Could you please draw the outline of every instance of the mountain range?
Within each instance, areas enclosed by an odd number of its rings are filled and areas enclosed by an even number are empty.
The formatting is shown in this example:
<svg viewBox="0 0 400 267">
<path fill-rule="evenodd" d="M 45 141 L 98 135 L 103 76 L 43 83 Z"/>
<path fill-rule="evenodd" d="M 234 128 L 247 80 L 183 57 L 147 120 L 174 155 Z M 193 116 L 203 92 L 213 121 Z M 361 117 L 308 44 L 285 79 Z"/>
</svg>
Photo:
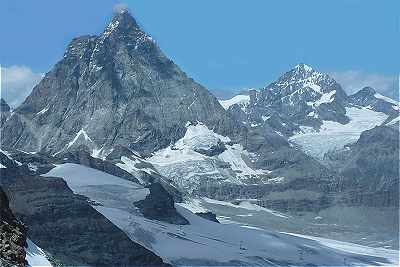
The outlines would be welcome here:
<svg viewBox="0 0 400 267">
<path fill-rule="evenodd" d="M 398 249 L 399 165 L 399 103 L 376 92 L 373 88 L 367 87 L 349 96 L 333 78 L 305 64 L 299 64 L 270 84 L 258 90 L 250 90 L 227 100 L 218 100 L 204 87 L 192 79 L 164 54 L 153 39 L 141 29 L 129 12 L 123 10 L 114 16 L 101 35 L 79 37 L 72 40 L 63 57 L 44 77 L 22 104 L 13 111 L 2 98 L 0 103 L 1 119 L 0 183 L 1 211 L 7 209 L 1 218 L 0 225 L 11 225 L 10 236 L 17 232 L 22 240 L 12 244 L 13 252 L 4 249 L 7 244 L 0 243 L 0 255 L 4 262 L 23 266 L 21 247 L 35 246 L 51 264 L 108 266 L 113 265 L 129 266 L 246 265 L 283 265 L 360 264 L 393 263 L 393 249 Z M 313 235 L 384 248 L 373 254 L 364 246 L 364 254 L 352 251 L 338 252 L 326 245 L 304 238 L 290 236 L 279 232 Z M 240 224 L 247 215 L 254 217 L 252 223 L 236 227 L 228 222 Z M 248 214 L 227 214 L 231 209 L 253 211 Z M 371 215 L 370 219 L 362 221 L 348 214 Z M 268 244 L 272 239 L 283 248 L 276 251 Z M 229 231 L 238 231 L 238 236 L 230 236 Z M 263 215 L 271 221 L 262 222 Z M 290 252 L 294 253 L 289 259 L 285 255 Z"/>
</svg>

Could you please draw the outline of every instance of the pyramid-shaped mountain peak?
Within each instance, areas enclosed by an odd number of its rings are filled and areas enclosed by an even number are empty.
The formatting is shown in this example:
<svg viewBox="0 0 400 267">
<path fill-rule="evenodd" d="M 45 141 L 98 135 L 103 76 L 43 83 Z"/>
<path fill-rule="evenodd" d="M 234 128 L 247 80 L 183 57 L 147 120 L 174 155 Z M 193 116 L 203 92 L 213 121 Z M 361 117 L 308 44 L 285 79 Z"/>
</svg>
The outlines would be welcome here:
<svg viewBox="0 0 400 267">
<path fill-rule="evenodd" d="M 373 88 L 368 86 L 363 88 L 358 92 L 361 92 L 365 94 L 371 95 L 375 95 L 376 94 L 376 90 Z"/>
<path fill-rule="evenodd" d="M 295 69 L 298 70 L 302 71 L 311 72 L 315 70 L 309 65 L 302 63 L 299 64 L 295 66 Z"/>
<path fill-rule="evenodd" d="M 142 34 L 146 34 L 141 31 L 141 30 L 139 26 L 133 16 L 126 10 L 122 10 L 121 12 L 115 13 L 110 23 L 109 23 L 100 37 L 100 38 L 104 39 L 113 34 L 117 33 L 117 35 L 124 36 L 137 35 L 138 33 Z"/>
<path fill-rule="evenodd" d="M 232 133 L 234 122 L 219 104 L 218 100 L 203 87 L 185 74 L 173 61 L 168 58 L 146 33 L 141 30 L 128 11 L 116 13 L 101 36 L 86 36 L 74 39 L 68 47 L 64 56 L 34 89 L 31 94 L 16 111 L 13 121 L 8 121 L 6 127 L 11 134 L 16 127 L 21 134 L 22 139 L 10 134 L 4 137 L 1 141 L 13 147 L 29 151 L 46 151 L 52 153 L 64 152 L 79 130 L 84 129 L 92 141 L 93 149 L 101 149 L 105 153 L 111 152 L 114 146 L 121 145 L 144 155 L 165 147 L 184 136 L 187 121 L 200 121 L 220 134 Z M 22 121 L 29 121 L 31 128 L 21 128 Z M 41 110 L 50 110 L 50 112 L 40 114 Z"/>
<path fill-rule="evenodd" d="M 109 26 L 113 24 L 118 24 L 118 26 L 125 28 L 130 27 L 139 28 L 139 27 L 136 21 L 129 11 L 127 9 L 123 9 L 115 13 Z"/>
</svg>

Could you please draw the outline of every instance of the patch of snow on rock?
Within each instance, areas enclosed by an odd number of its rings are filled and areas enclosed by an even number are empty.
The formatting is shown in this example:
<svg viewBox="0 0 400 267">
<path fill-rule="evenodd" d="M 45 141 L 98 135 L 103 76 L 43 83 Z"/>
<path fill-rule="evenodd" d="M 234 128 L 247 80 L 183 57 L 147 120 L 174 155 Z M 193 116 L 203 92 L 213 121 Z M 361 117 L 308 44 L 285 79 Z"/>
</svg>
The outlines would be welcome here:
<svg viewBox="0 0 400 267">
<path fill-rule="evenodd" d="M 227 100 L 221 100 L 219 101 L 222 106 L 223 106 L 225 110 L 229 109 L 229 107 L 235 104 L 240 104 L 247 105 L 250 101 L 250 96 L 248 95 L 237 95 L 232 98 Z"/>
<path fill-rule="evenodd" d="M 84 129 L 81 129 L 76 135 L 72 141 L 68 143 L 67 148 L 67 149 L 71 147 L 78 139 L 81 136 L 79 135 L 83 135 L 85 140 L 88 141 L 93 142 L 89 136 L 87 134 Z"/>
<path fill-rule="evenodd" d="M 399 105 L 399 102 L 392 99 L 388 97 L 382 95 L 378 93 L 374 94 L 374 97 L 378 99 L 380 99 L 395 105 Z"/>
<path fill-rule="evenodd" d="M 26 250 L 26 258 L 25 258 L 28 263 L 28 266 L 37 267 L 37 266 L 46 267 L 50 267 L 52 266 L 50 262 L 48 260 L 46 255 L 42 249 L 40 248 L 29 239 L 27 239 L 27 242 L 28 246 Z"/>
<path fill-rule="evenodd" d="M 315 106 L 319 106 L 324 103 L 329 103 L 333 101 L 334 99 L 334 95 L 336 94 L 336 90 L 333 90 L 329 92 L 322 95 L 320 99 L 315 102 Z"/>
<path fill-rule="evenodd" d="M 194 150 L 208 150 L 213 146 L 217 146 L 218 142 L 222 142 L 226 143 L 231 141 L 229 137 L 222 136 L 216 133 L 211 130 L 201 122 L 197 122 L 197 125 L 188 125 L 187 130 L 184 137 L 176 142 L 174 148 L 178 149 L 182 149 L 187 148 Z"/>
<path fill-rule="evenodd" d="M 227 146 L 227 149 L 219 155 L 218 154 L 218 158 L 225 162 L 229 163 L 232 170 L 239 172 L 239 176 L 252 175 L 259 175 L 269 173 L 271 172 L 267 170 L 254 170 L 248 166 L 244 160 L 243 161 L 242 155 L 246 155 L 247 151 L 243 149 L 243 146 L 239 144 L 235 144 L 231 146 Z"/>
</svg>

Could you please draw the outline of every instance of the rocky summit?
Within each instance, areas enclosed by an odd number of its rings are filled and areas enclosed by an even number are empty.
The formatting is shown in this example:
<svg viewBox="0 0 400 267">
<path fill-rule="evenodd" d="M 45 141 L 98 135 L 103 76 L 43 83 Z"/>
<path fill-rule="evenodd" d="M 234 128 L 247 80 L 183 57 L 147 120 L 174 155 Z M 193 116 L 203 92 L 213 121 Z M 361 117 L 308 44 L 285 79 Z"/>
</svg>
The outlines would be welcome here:
<svg viewBox="0 0 400 267">
<path fill-rule="evenodd" d="M 216 99 L 202 86 L 189 77 L 172 61 L 165 56 L 151 37 L 141 30 L 136 22 L 126 10 L 115 15 L 102 34 L 98 36 L 84 36 L 76 38 L 69 44 L 63 58 L 49 71 L 24 102 L 14 112 L 3 128 L 2 144 L 28 151 L 45 151 L 54 154 L 60 153 L 79 145 L 85 145 L 97 154 L 109 154 L 114 146 L 122 144 L 142 154 L 147 154 L 167 146 L 184 135 L 185 125 L 188 121 L 202 121 L 217 132 L 227 135 L 235 132 L 237 128 Z"/>
<path fill-rule="evenodd" d="M 100 35 L 75 37 L 69 44 L 62 59 L 48 72 L 21 105 L 12 110 L 4 100 L 0 99 L 0 251 L 1 265 L 108 266 L 316 266 L 324 265 L 351 266 L 398 264 L 391 249 L 398 249 L 399 103 L 378 93 L 379 88 L 366 87 L 349 97 L 334 78 L 306 64 L 298 64 L 267 86 L 247 91 L 227 100 L 218 100 L 204 87 L 191 78 L 163 53 L 153 38 L 142 30 L 127 10 L 123 9 L 117 12 Z M 325 238 L 378 247 L 373 249 L 330 240 Z M 34 263 L 40 257 L 41 264 Z"/>
<path fill-rule="evenodd" d="M 320 72 L 305 64 L 298 64 L 291 70 L 282 75 L 278 80 L 259 90 L 250 90 L 247 104 L 241 110 L 237 110 L 233 107 L 228 107 L 230 111 L 245 120 L 245 123 L 254 127 L 266 124 L 271 126 L 278 131 L 288 135 L 290 135 L 300 130 L 299 126 L 304 125 L 317 128 L 321 125 L 323 120 L 335 121 L 343 124 L 348 122 L 349 118 L 346 115 L 345 107 L 348 100 L 346 94 L 340 85 L 332 78 L 328 75 Z"/>
</svg>

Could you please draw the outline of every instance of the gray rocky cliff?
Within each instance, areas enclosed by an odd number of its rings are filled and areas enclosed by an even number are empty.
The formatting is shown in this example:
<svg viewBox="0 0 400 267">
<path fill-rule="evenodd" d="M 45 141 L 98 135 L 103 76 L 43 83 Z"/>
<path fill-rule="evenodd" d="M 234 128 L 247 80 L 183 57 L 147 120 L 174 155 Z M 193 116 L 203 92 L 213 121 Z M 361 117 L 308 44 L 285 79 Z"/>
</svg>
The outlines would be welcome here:
<svg viewBox="0 0 400 267">
<path fill-rule="evenodd" d="M 0 266 L 17 266 L 19 267 L 28 265 L 25 259 L 26 253 L 25 247 L 27 246 L 26 240 L 27 238 L 25 225 L 15 217 L 10 209 L 8 197 L 1 187 L 1 180 L 0 183 Z"/>
<path fill-rule="evenodd" d="M 305 64 L 299 64 L 289 71 L 267 86 L 259 90 L 250 90 L 249 94 L 250 98 L 248 105 L 244 106 L 242 115 L 234 106 L 229 108 L 230 113 L 239 118 L 247 124 L 256 127 L 262 125 L 267 125 L 285 135 L 290 136 L 299 131 L 301 125 L 310 126 L 318 129 L 323 120 L 335 121 L 344 124 L 349 121 L 345 108 L 348 103 L 348 97 L 340 85 L 331 77 L 316 70 Z"/>
<path fill-rule="evenodd" d="M 168 266 L 162 259 L 149 250 L 129 239 L 126 234 L 93 208 L 90 200 L 80 195 L 74 194 L 63 179 L 59 178 L 38 176 L 41 167 L 37 159 L 38 171 L 33 171 L 27 167 L 28 163 L 21 160 L 31 160 L 31 157 L 15 153 L 2 152 L 0 154 L 1 164 L 8 166 L 0 169 L 1 185 L 10 198 L 10 208 L 17 218 L 26 225 L 29 238 L 46 252 L 53 262 L 59 263 L 69 266 Z M 16 155 L 21 162 L 13 159 L 12 155 Z M 42 164 L 54 164 L 48 162 Z"/>
<path fill-rule="evenodd" d="M 7 121 L 11 114 L 11 109 L 9 105 L 7 103 L 3 98 L 0 98 L 0 127 Z"/>
<path fill-rule="evenodd" d="M 390 127 L 384 126 L 378 126 L 362 133 L 359 139 L 356 143 L 347 145 L 344 149 L 327 153 L 324 158 L 325 162 L 333 168 L 336 168 L 346 179 L 346 189 L 350 191 L 346 198 L 346 202 L 357 205 L 364 204 L 370 206 L 399 206 L 399 131 Z"/>
<path fill-rule="evenodd" d="M 385 113 L 389 116 L 386 122 L 388 122 L 395 118 L 399 116 L 399 102 L 386 97 L 378 93 L 374 88 L 370 87 L 365 87 L 357 92 L 349 96 L 350 103 L 356 106 L 367 107 L 372 110 L 379 112 Z"/>
<path fill-rule="evenodd" d="M 219 104 L 216 98 L 209 93 L 206 89 L 189 77 L 164 55 L 152 38 L 142 31 L 128 12 L 125 11 L 114 16 L 111 22 L 100 36 L 85 36 L 74 39 L 69 45 L 63 57 L 33 90 L 33 91 L 4 126 L 2 143 L 27 151 L 45 151 L 53 153 L 64 152 L 76 144 L 83 145 L 107 155 L 115 145 L 123 145 L 141 153 L 146 154 L 166 146 L 183 136 L 187 121 L 202 121 L 217 132 L 227 135 L 234 135 L 236 128 L 234 122 Z"/>
</svg>

